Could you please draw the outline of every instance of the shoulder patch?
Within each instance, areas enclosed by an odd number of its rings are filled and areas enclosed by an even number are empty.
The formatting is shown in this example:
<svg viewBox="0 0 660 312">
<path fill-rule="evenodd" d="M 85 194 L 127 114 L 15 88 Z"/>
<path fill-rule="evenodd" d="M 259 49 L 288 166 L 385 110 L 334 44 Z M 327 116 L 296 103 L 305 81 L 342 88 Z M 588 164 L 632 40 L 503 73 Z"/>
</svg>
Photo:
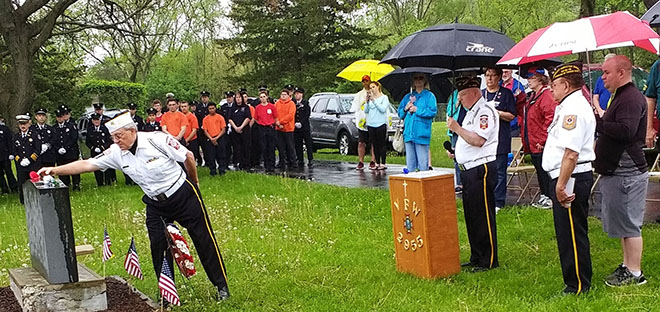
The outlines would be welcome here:
<svg viewBox="0 0 660 312">
<path fill-rule="evenodd" d="M 576 127 L 577 115 L 565 115 L 563 119 L 562 127 L 567 130 L 572 130 Z"/>
<path fill-rule="evenodd" d="M 180 142 L 177 141 L 174 137 L 170 136 L 168 136 L 167 139 L 167 144 L 177 150 L 179 150 L 180 146 Z"/>
<path fill-rule="evenodd" d="M 483 114 L 485 115 L 480 115 L 479 120 L 480 125 L 479 123 L 481 129 L 484 130 L 488 128 L 488 115 Z"/>
</svg>

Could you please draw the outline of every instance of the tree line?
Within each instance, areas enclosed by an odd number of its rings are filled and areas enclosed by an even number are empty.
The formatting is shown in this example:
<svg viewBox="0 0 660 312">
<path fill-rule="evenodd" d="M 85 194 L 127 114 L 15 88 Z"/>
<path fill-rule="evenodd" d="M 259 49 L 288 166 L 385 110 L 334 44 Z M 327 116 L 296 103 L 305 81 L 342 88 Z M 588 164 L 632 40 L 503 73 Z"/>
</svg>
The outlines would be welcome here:
<svg viewBox="0 0 660 312">
<path fill-rule="evenodd" d="M 413 32 L 435 24 L 456 22 L 478 24 L 501 31 L 516 41 L 535 30 L 558 21 L 570 21 L 579 17 L 625 10 L 639 17 L 658 0 L 549 0 L 545 1 L 431 0 L 234 0 L 226 6 L 214 0 L 0 0 L 0 113 L 6 117 L 33 110 L 37 106 L 55 107 L 61 104 L 84 106 L 99 98 L 84 87 L 95 81 L 121 81 L 143 85 L 145 96 L 134 100 L 141 101 L 163 97 L 168 91 L 185 100 L 197 99 L 200 90 L 209 90 L 218 101 L 223 92 L 245 87 L 254 95 L 258 85 L 265 84 L 275 90 L 286 84 L 303 85 L 309 94 L 322 91 L 353 92 L 360 86 L 334 77 L 340 70 L 356 59 L 369 58 L 379 59 L 400 40 Z M 614 52 L 627 54 L 637 66 L 647 67 L 655 60 L 655 56 L 630 48 L 621 48 Z M 598 62 L 608 51 L 594 53 L 591 58 Z M 6 118 L 11 124 L 14 118 Z"/>
</svg>

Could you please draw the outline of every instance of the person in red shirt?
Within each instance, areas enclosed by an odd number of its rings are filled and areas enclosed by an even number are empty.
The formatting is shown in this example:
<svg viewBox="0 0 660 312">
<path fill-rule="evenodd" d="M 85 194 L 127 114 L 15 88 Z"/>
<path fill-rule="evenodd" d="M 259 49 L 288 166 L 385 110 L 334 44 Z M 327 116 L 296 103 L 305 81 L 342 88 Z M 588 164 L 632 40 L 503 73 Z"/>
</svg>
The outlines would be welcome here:
<svg viewBox="0 0 660 312">
<path fill-rule="evenodd" d="M 155 109 L 156 113 L 155 115 L 156 117 L 155 121 L 159 123 L 161 122 L 162 116 L 163 115 L 162 110 L 162 105 L 160 100 L 156 99 L 154 99 L 152 103 L 152 107 Z"/>
<path fill-rule="evenodd" d="M 261 153 L 264 160 L 264 166 L 267 173 L 271 173 L 274 172 L 275 162 L 275 157 L 274 152 L 277 139 L 275 128 L 279 124 L 277 110 L 274 104 L 270 103 L 267 91 L 261 91 L 259 94 L 259 98 L 260 104 L 255 107 L 254 121 L 256 122 L 255 127 L 257 127 L 260 138 Z"/>
<path fill-rule="evenodd" d="M 296 110 L 295 104 L 291 99 L 290 91 L 286 88 L 283 88 L 280 94 L 280 99 L 274 104 L 277 112 L 279 123 L 277 127 L 278 134 L 277 147 L 279 155 L 279 162 L 277 166 L 282 170 L 286 170 L 286 166 L 297 168 L 297 163 L 294 145 L 295 114 Z"/>
<path fill-rule="evenodd" d="M 180 110 L 185 116 L 188 122 L 185 132 L 183 136 L 184 141 L 184 145 L 188 150 L 192 151 L 198 165 L 201 164 L 201 160 L 199 151 L 198 136 L 199 123 L 197 118 L 195 114 L 190 111 L 190 106 L 187 101 L 183 101 L 180 105 Z"/>
<path fill-rule="evenodd" d="M 174 137 L 183 144 L 185 144 L 183 138 L 185 133 L 188 126 L 188 120 L 184 114 L 178 110 L 178 101 L 170 97 L 167 102 L 168 109 L 169 111 L 162 116 L 160 123 L 164 132 L 168 133 Z"/>
<path fill-rule="evenodd" d="M 523 121 L 521 124 L 521 136 L 523 143 L 524 152 L 531 155 L 532 162 L 537 172 L 537 177 L 541 195 L 538 202 L 532 205 L 536 207 L 548 209 L 552 208 L 552 201 L 549 194 L 550 179 L 548 174 L 542 167 L 542 161 L 543 151 L 548 135 L 547 129 L 553 121 L 555 110 L 558 104 L 553 98 L 551 89 L 548 85 L 549 81 L 549 77 L 545 75 L 545 71 L 541 68 L 533 67 L 525 74 L 532 92 L 529 99 L 525 105 L 522 113 Z"/>
<path fill-rule="evenodd" d="M 208 109 L 208 115 L 203 119 L 202 126 L 203 131 L 206 138 L 205 160 L 206 164 L 209 168 L 211 177 L 216 175 L 216 169 L 219 170 L 220 175 L 224 175 L 226 166 L 225 163 L 225 152 L 222 138 L 225 136 L 226 124 L 224 117 L 217 113 L 215 103 L 209 102 L 207 107 Z"/>
</svg>

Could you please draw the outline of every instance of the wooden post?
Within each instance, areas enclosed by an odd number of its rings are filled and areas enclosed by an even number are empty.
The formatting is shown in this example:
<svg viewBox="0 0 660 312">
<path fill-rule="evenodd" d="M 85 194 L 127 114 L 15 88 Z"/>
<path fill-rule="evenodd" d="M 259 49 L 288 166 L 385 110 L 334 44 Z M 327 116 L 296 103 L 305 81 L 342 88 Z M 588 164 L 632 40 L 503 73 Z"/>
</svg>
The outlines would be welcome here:
<svg viewBox="0 0 660 312">
<path fill-rule="evenodd" d="M 397 270 L 426 278 L 447 277 L 460 272 L 460 265 L 456 206 L 453 174 L 430 171 L 425 171 L 408 174 L 393 175 L 389 177 L 393 229 Z"/>
</svg>

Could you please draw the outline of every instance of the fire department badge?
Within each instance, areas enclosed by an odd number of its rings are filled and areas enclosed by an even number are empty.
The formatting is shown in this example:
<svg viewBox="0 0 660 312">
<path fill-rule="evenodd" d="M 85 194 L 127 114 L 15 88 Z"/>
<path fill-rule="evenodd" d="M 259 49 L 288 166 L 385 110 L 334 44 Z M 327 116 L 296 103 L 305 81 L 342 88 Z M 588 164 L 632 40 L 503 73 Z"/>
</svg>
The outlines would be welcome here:
<svg viewBox="0 0 660 312">
<path fill-rule="evenodd" d="M 484 130 L 488 128 L 488 115 L 481 115 L 480 118 L 480 127 L 483 131 Z"/>
<path fill-rule="evenodd" d="M 174 149 L 179 150 L 180 146 L 180 144 L 177 140 L 170 136 L 168 136 L 167 141 L 168 145 L 169 145 L 174 148 Z"/>
<path fill-rule="evenodd" d="M 577 116 L 575 115 L 567 115 L 565 116 L 564 117 L 562 127 L 567 130 L 573 130 L 576 126 L 576 122 Z"/>
</svg>

